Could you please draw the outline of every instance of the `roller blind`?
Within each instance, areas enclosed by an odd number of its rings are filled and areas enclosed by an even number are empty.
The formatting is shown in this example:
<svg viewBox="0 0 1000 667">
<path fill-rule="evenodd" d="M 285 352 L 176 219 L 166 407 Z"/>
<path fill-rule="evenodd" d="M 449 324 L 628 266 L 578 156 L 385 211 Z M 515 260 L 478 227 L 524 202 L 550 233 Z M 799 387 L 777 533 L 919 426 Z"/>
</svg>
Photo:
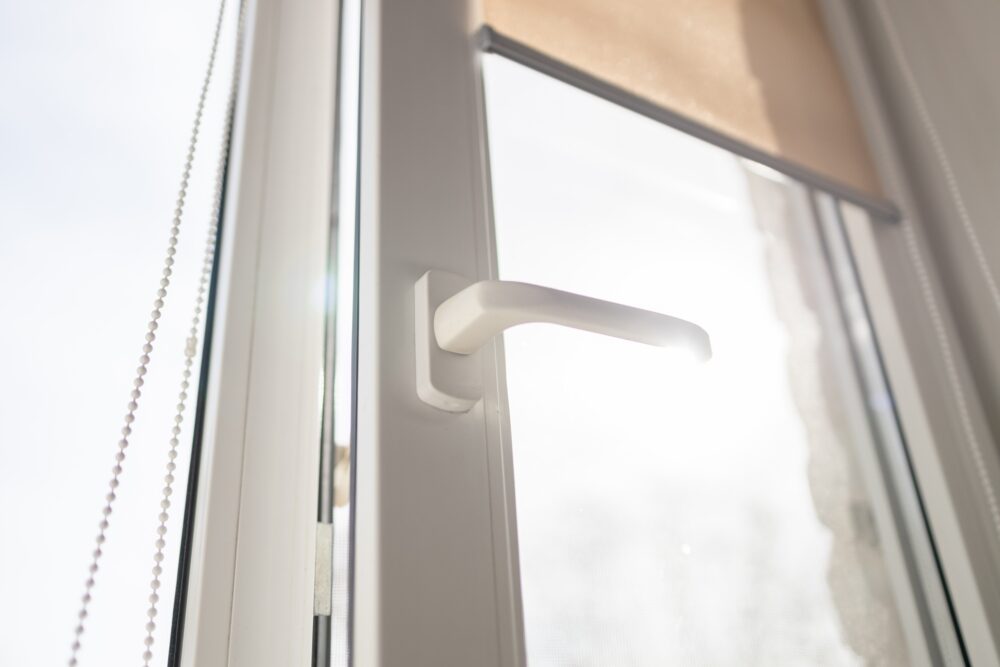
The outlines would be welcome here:
<svg viewBox="0 0 1000 667">
<path fill-rule="evenodd" d="M 847 89 L 817 9 L 812 0 L 629 0 L 615 3 L 604 0 L 482 0 L 484 21 L 498 33 L 626 91 L 686 117 L 730 137 L 869 195 L 881 196 L 881 188 Z"/>
</svg>

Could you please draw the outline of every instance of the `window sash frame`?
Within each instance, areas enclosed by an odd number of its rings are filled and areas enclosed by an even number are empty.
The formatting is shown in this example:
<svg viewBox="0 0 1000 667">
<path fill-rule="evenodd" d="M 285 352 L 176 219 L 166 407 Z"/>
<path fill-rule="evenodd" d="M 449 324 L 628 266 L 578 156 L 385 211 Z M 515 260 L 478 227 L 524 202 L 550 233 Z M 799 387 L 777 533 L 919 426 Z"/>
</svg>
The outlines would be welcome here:
<svg viewBox="0 0 1000 667">
<path fill-rule="evenodd" d="M 218 294 L 209 367 L 201 468 L 193 521 L 189 580 L 178 664 L 265 667 L 277 664 L 309 664 L 312 654 L 314 565 L 320 447 L 324 328 L 323 287 L 326 277 L 333 156 L 333 114 L 337 29 L 337 0 L 247 0 L 245 58 L 232 138 L 233 143 L 221 237 Z"/>
<path fill-rule="evenodd" d="M 472 35 L 478 20 L 472 0 L 444 0 L 428 3 L 370 0 L 363 8 L 359 190 L 358 322 L 353 507 L 352 658 L 354 665 L 519 665 L 524 663 L 512 507 L 509 451 L 499 409 L 498 345 L 487 345 L 478 355 L 486 389 L 484 399 L 466 414 L 446 414 L 419 401 L 416 393 L 413 286 L 426 269 L 443 269 L 481 280 L 495 275 L 495 263 L 486 244 L 491 235 L 477 51 Z"/>
<path fill-rule="evenodd" d="M 385 261 L 406 264 L 407 280 L 391 275 L 394 290 L 406 290 L 408 280 L 431 268 L 452 270 L 477 279 L 497 278 L 492 239 L 489 175 L 476 35 L 480 27 L 474 3 L 457 0 L 400 21 L 401 3 L 385 0 L 369 3 L 365 30 L 363 104 L 361 229 L 362 239 L 361 331 L 377 331 L 378 317 L 365 321 L 374 309 L 386 324 L 408 328 L 408 309 L 365 286 L 387 278 L 388 269 L 371 267 Z M 931 380 L 940 351 L 916 343 L 912 332 L 903 332 L 901 308 L 909 319 L 927 316 L 901 286 L 914 285 L 912 266 L 887 259 L 901 248 L 900 225 L 884 223 L 885 208 L 877 205 L 872 216 L 846 215 L 848 242 L 857 261 L 858 279 L 874 310 L 872 325 L 886 355 L 886 372 L 894 389 L 913 462 L 966 644 L 976 664 L 997 664 L 996 623 L 987 614 L 979 591 L 990 590 L 994 573 L 986 552 L 974 545 L 975 517 L 957 507 L 955 498 L 968 494 L 970 478 L 946 478 L 941 467 L 942 447 L 962 435 L 944 413 L 955 410 L 954 396 Z M 486 397 L 470 418 L 487 431 L 470 435 L 456 446 L 484 448 L 488 475 L 465 500 L 493 515 L 494 563 L 493 615 L 485 612 L 475 620 L 482 637 L 497 637 L 501 642 L 490 664 L 521 664 L 525 659 L 517 566 L 509 433 L 505 408 L 502 340 L 482 352 Z M 418 649 L 415 655 L 448 656 L 451 651 L 433 652 L 432 644 L 449 641 L 454 603 L 436 599 L 410 582 L 398 587 L 376 568 L 355 583 L 355 648 L 363 664 L 396 664 L 399 646 Z M 402 529 L 393 514 L 366 503 L 399 502 L 410 496 L 405 485 L 386 488 L 369 447 L 383 456 L 398 444 L 378 435 L 377 410 L 359 420 L 357 511 L 359 538 L 354 556 L 359 560 L 392 558 L 378 544 L 378 537 Z M 434 188 L 417 193 L 392 189 L 403 172 L 420 182 L 416 171 L 448 164 L 437 187 L 464 200 L 437 210 L 428 200 Z M 418 418 L 423 407 L 414 402 L 412 377 L 397 368 L 384 371 L 381 411 L 393 403 L 405 409 L 407 419 Z M 404 614 L 397 614 L 386 624 L 386 610 L 404 604 L 414 593 L 435 613 L 444 613 L 440 623 L 421 624 L 421 638 L 413 637 Z M 432 532 L 444 557 L 471 553 L 455 536 L 455 527 L 443 524 Z M 467 461 L 467 468 L 432 457 L 407 473 L 418 479 L 426 466 L 445 466 L 456 476 L 483 474 Z M 871 141 L 883 175 L 894 159 L 892 149 L 878 135 Z M 983 429 L 982 410 L 967 374 L 961 377 L 977 429 Z M 361 387 L 383 360 L 375 349 L 361 355 Z M 426 208 L 440 213 L 414 233 L 409 213 Z M 891 191 L 892 200 L 903 202 L 903 215 L 915 216 L 915 210 L 905 192 Z M 416 244 L 426 234 L 438 242 L 437 247 L 403 248 L 406 235 Z M 365 246 L 366 231 L 383 243 L 380 249 Z M 405 349 L 412 349 L 412 338 L 402 334 L 394 340 Z M 444 95 L 460 103 L 435 106 L 435 97 Z M 407 103 L 378 106 L 378 95 Z M 486 574 L 479 573 L 482 596 L 489 596 Z M 960 357 L 961 348 L 950 327 L 946 334 Z M 443 34 L 447 36 L 415 42 L 412 35 Z M 359 394 L 359 401 L 379 399 L 379 391 Z M 412 157 L 433 154 L 431 167 Z M 475 535 L 485 541 L 489 532 L 478 524 Z M 870 103 L 860 103 L 864 117 L 873 114 Z M 420 117 L 424 113 L 440 113 L 436 123 Z M 450 440 L 457 435 L 438 428 L 435 433 Z M 387 171 L 393 172 L 389 188 L 381 180 Z M 839 28 L 828 16 L 836 40 Z M 419 436 L 406 444 L 422 447 Z M 377 602 L 364 598 L 366 594 L 379 595 Z M 377 159 L 395 164 L 375 165 Z"/>
</svg>

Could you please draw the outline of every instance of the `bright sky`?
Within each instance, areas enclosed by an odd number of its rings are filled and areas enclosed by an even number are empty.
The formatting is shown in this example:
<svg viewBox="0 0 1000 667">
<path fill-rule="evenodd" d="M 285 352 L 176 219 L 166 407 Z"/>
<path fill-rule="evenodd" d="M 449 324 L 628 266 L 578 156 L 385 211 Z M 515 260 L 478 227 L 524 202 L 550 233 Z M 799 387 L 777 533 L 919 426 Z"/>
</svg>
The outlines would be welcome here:
<svg viewBox="0 0 1000 667">
<path fill-rule="evenodd" d="M 21 667 L 62 664 L 68 659 L 73 627 L 131 384 L 159 276 L 197 96 L 206 65 L 217 3 L 189 0 L 164 3 L 136 3 L 123 0 L 26 2 L 0 0 L 0 314 L 0 532 L 3 536 L 0 569 L 0 664 Z M 80 656 L 82 665 L 120 665 L 140 663 L 159 500 L 173 408 L 180 380 L 184 331 L 189 321 L 206 226 L 230 68 L 236 3 L 230 1 L 212 92 L 196 160 L 174 275 L 134 431 Z M 154 664 L 164 665 L 187 459 L 185 449 L 178 461 Z"/>
<path fill-rule="evenodd" d="M 517 327 L 505 334 L 523 602 L 530 665 L 858 665 L 873 657 L 882 665 L 906 660 L 892 601 L 877 584 L 887 576 L 877 547 L 868 561 L 855 560 L 865 550 L 846 521 L 853 497 L 851 449 L 835 417 L 838 387 L 816 383 L 831 349 L 818 310 L 834 306 L 815 297 L 824 292 L 791 269 L 795 253 L 804 265 L 822 267 L 823 255 L 792 237 L 807 236 L 813 222 L 805 215 L 791 221 L 799 235 L 782 231 L 786 185 L 763 178 L 771 204 L 751 200 L 748 171 L 734 155 L 498 57 L 486 58 L 487 105 L 500 278 L 537 283 L 686 318 L 703 326 L 713 339 L 714 358 L 705 366 L 679 366 L 660 349 L 545 325 Z M 853 601 L 850 611 L 836 604 L 837 594 Z M 875 638 L 860 635 L 877 626 Z"/>
</svg>

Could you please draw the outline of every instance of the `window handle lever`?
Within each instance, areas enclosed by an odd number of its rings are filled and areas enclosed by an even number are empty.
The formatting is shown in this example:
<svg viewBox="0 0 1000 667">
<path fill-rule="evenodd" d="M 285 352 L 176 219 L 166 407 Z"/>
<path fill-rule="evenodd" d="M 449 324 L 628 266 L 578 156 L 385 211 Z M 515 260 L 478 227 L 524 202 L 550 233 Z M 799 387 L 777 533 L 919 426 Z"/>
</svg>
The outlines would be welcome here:
<svg viewBox="0 0 1000 667">
<path fill-rule="evenodd" d="M 711 357 L 710 339 L 706 331 L 694 323 L 668 315 L 528 283 L 490 280 L 475 282 L 451 273 L 433 270 L 424 274 L 416 283 L 415 302 L 417 373 L 417 393 L 424 402 L 446 411 L 467 412 L 482 396 L 482 369 L 478 351 L 497 334 L 508 328 L 527 323 L 550 323 L 662 347 L 679 346 L 690 350 L 695 358 L 704 362 Z"/>
</svg>

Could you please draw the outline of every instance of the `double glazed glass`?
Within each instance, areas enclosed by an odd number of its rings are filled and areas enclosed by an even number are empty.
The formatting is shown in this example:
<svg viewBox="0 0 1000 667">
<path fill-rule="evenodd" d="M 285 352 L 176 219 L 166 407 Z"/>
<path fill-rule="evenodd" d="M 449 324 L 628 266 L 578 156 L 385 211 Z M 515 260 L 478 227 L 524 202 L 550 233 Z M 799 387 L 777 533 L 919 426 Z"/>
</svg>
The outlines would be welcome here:
<svg viewBox="0 0 1000 667">
<path fill-rule="evenodd" d="M 904 665 L 923 640 L 913 617 L 898 551 L 883 548 L 896 531 L 880 504 L 888 497 L 875 451 L 881 446 L 871 406 L 880 403 L 891 419 L 891 400 L 860 377 L 845 317 L 841 287 L 830 270 L 828 229 L 817 223 L 816 198 L 805 187 L 729 153 L 496 56 L 485 57 L 485 74 L 497 255 L 500 278 L 535 283 L 682 317 L 707 329 L 715 356 L 703 366 L 650 347 L 545 325 L 519 327 L 504 334 L 527 656 L 531 665 Z"/>
</svg>

